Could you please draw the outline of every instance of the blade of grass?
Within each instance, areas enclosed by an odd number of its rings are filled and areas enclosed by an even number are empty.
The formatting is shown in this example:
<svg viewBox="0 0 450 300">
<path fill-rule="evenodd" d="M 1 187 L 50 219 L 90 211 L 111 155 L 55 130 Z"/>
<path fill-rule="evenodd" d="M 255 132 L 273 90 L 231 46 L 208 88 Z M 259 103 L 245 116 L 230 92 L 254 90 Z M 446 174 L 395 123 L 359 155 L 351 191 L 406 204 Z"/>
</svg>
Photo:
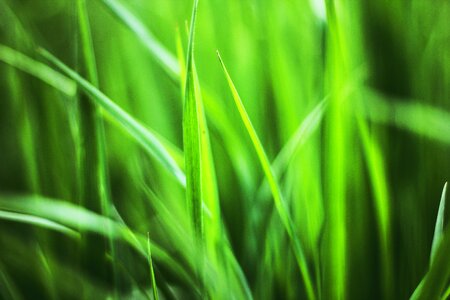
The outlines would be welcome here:
<svg viewBox="0 0 450 300">
<path fill-rule="evenodd" d="M 159 300 L 158 293 L 158 291 L 155 276 L 153 265 L 151 250 L 151 246 L 150 235 L 151 234 L 147 233 L 147 243 L 148 261 L 150 270 L 151 282 L 152 287 L 153 291 L 153 295 L 155 300 Z"/>
<path fill-rule="evenodd" d="M 75 81 L 82 88 L 84 92 L 91 96 L 91 99 L 97 103 L 101 107 L 112 117 L 112 119 L 122 126 L 145 150 L 158 161 L 177 179 L 179 183 L 185 186 L 185 176 L 183 172 L 172 157 L 165 148 L 160 140 L 131 116 L 122 109 L 104 94 L 90 83 L 68 67 L 47 51 L 43 49 L 39 49 L 38 52 L 46 59 L 51 62 L 56 66 L 64 73 Z"/>
<path fill-rule="evenodd" d="M 73 81 L 59 73 L 55 71 L 46 65 L 34 60 L 27 56 L 17 51 L 6 46 L 0 44 L 0 60 L 10 65 L 39 79 L 53 87 L 68 96 L 74 96 L 76 92 L 76 85 Z"/>
<path fill-rule="evenodd" d="M 203 205 L 208 213 L 205 227 L 205 236 L 207 239 L 208 249 L 215 263 L 217 263 L 216 250 L 217 245 L 220 243 L 221 231 L 220 209 L 216 175 L 214 164 L 214 160 L 211 148 L 209 131 L 203 104 L 203 99 L 194 57 L 192 54 L 191 61 L 192 67 L 191 82 L 194 86 L 194 92 L 197 104 L 198 123 L 200 158 L 201 192 Z M 181 36 L 177 27 L 177 55 L 185 84 L 188 74 L 182 47 Z M 190 42 L 190 29 L 186 23 L 186 31 Z"/>
<path fill-rule="evenodd" d="M 14 213 L 27 216 L 32 216 L 41 219 L 46 220 L 51 224 L 55 223 L 75 232 L 78 237 L 78 230 L 85 231 L 89 231 L 107 237 L 111 234 L 114 239 L 122 240 L 137 251 L 144 259 L 147 259 L 147 237 L 133 232 L 126 224 L 115 221 L 68 202 L 34 195 L 0 195 L 0 211 Z M 169 268 L 171 272 L 190 285 L 195 286 L 195 284 L 184 268 L 176 261 L 162 248 L 152 240 L 152 254 L 154 258 Z M 192 253 L 186 245 L 185 250 Z M 52 227 L 46 227 L 50 229 L 55 229 Z M 68 235 L 73 237 L 73 234 Z M 66 231 L 61 232 L 66 233 Z"/>
<path fill-rule="evenodd" d="M 295 256 L 301 272 L 309 299 L 316 299 L 311 277 L 299 240 L 295 232 L 295 227 L 289 213 L 285 203 L 279 186 L 269 161 L 262 145 L 252 124 L 233 82 L 224 64 L 219 52 L 217 51 L 218 58 L 221 64 L 235 103 L 237 107 L 242 120 L 252 141 L 255 150 L 257 154 L 273 195 L 274 203 L 284 227 L 290 239 L 293 250 Z"/>
<path fill-rule="evenodd" d="M 27 214 L 13 212 L 5 211 L 0 210 L 0 219 L 18 222 L 23 223 L 31 224 L 35 226 L 46 228 L 61 232 L 74 237 L 79 237 L 79 234 L 74 230 L 47 219 Z"/>
<path fill-rule="evenodd" d="M 192 13 L 186 62 L 187 60 L 185 87 L 185 97 L 183 117 L 183 141 L 185 157 L 186 181 L 186 196 L 189 213 L 193 224 L 193 229 L 198 239 L 203 245 L 203 219 L 202 208 L 201 185 L 200 141 L 199 130 L 199 123 L 198 100 L 196 96 L 193 69 L 193 59 L 195 31 L 195 26 L 198 4 L 198 0 L 194 0 L 194 5 Z"/>
<path fill-rule="evenodd" d="M 444 218 L 445 210 L 446 196 L 448 183 L 446 182 L 443 189 L 440 201 L 437 217 L 436 221 L 434 234 L 433 238 L 431 251 L 430 256 L 430 267 L 432 264 L 437 251 L 440 241 L 442 240 L 444 229 Z"/>
<path fill-rule="evenodd" d="M 447 283 L 447 279 L 450 274 L 450 267 L 448 263 L 444 263 L 448 266 L 440 266 L 435 264 L 439 252 L 439 259 L 442 260 L 446 258 L 448 261 L 448 254 L 450 250 L 450 231 L 444 232 L 444 220 L 445 206 L 447 187 L 447 181 L 444 185 L 441 196 L 435 228 L 430 255 L 430 264 L 428 272 L 419 284 L 410 298 L 411 300 L 424 299 L 438 299 L 440 292 L 429 290 L 432 289 L 439 288 L 444 289 L 444 285 Z M 447 246 L 447 253 L 443 253 L 442 248 Z M 432 294 L 435 298 L 429 298 Z M 430 276 L 437 277 L 437 278 L 430 278 Z M 431 282 L 431 280 L 436 280 L 436 282 Z M 447 237 L 443 237 L 445 233 Z M 444 239 L 448 239 L 445 242 Z M 447 291 L 443 293 L 446 294 Z"/>
</svg>

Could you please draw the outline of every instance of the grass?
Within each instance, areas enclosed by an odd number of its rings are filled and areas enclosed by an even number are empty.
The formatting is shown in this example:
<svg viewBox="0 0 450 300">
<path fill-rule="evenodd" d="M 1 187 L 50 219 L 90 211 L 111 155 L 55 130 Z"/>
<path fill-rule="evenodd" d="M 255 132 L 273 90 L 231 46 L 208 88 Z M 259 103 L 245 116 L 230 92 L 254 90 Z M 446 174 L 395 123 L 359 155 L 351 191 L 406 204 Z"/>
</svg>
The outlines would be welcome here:
<svg viewBox="0 0 450 300">
<path fill-rule="evenodd" d="M 7 299 L 447 299 L 450 294 L 450 237 L 445 182 L 449 179 L 450 61 L 447 44 L 450 7 L 445 1 L 406 0 L 353 2 L 339 0 L 261 1 L 92 0 L 13 1 L 0 1 L 0 155 L 0 297 Z"/>
</svg>

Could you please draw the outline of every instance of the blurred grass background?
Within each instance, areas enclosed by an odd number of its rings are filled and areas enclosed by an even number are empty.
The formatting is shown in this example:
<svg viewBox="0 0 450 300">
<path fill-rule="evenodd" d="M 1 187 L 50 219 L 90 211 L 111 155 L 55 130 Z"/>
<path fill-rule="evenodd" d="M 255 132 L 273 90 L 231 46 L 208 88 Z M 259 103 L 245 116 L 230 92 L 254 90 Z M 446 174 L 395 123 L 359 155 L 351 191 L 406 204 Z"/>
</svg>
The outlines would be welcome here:
<svg viewBox="0 0 450 300">
<path fill-rule="evenodd" d="M 409 299 L 415 290 L 418 299 L 446 298 L 449 294 L 449 235 L 444 229 L 433 264 L 429 261 L 442 189 L 450 174 L 450 27 L 450 2 L 443 1 L 261 0 L 200 0 L 194 42 L 189 37 L 193 1 L 167 0 L 0 0 L 0 295 L 5 299 L 134 299 L 158 297 L 164 299 Z M 180 170 L 186 171 L 188 193 L 158 156 L 141 147 L 120 117 L 105 110 L 80 83 L 37 50 L 44 48 L 97 88 L 158 138 Z M 285 210 L 273 202 L 264 167 L 242 121 L 216 53 L 218 48 L 274 172 Z M 195 176 L 199 176 L 202 233 L 198 236 L 190 227 L 200 221 L 188 211 L 190 196 L 195 201 Z M 193 115 L 199 118 L 194 132 L 200 133 L 200 141 L 185 133 Z M 151 244 L 155 281 L 150 276 L 147 242 Z M 287 233 L 283 211 L 288 213 L 294 235 Z M 293 246 L 297 239 L 304 259 L 299 260 Z M 187 103 L 192 103 L 198 111 L 190 116 Z M 187 145 L 194 145 L 194 152 L 184 151 Z M 199 148 L 201 158 L 196 164 L 195 153 Z M 422 288 L 416 289 L 424 277 Z"/>
</svg>

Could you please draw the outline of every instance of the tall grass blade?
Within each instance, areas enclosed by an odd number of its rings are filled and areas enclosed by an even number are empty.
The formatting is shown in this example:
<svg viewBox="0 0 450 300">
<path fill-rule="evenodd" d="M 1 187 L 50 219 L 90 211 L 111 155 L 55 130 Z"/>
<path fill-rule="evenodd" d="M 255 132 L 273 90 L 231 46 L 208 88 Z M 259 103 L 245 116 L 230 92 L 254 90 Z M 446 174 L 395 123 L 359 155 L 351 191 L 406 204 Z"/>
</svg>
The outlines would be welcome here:
<svg viewBox="0 0 450 300">
<path fill-rule="evenodd" d="M 203 216 L 202 211 L 201 180 L 200 144 L 199 125 L 199 100 L 196 96 L 195 87 L 193 65 L 193 58 L 195 31 L 195 26 L 198 4 L 198 0 L 195 0 L 192 14 L 187 55 L 187 59 L 185 93 L 185 97 L 183 119 L 183 139 L 185 158 L 186 180 L 186 195 L 188 207 L 192 222 L 194 231 L 198 239 L 203 243 Z"/>
<path fill-rule="evenodd" d="M 224 64 L 219 52 L 217 52 L 218 57 L 223 69 L 225 75 L 235 103 L 240 115 L 249 135 L 259 159 L 262 168 L 270 186 L 277 211 L 291 242 L 296 259 L 302 275 L 307 293 L 309 299 L 316 299 L 310 272 L 308 269 L 307 262 L 301 247 L 300 242 L 295 232 L 295 227 L 289 213 L 285 203 L 280 189 L 269 161 L 262 145 L 252 124 L 233 82 Z"/>
</svg>

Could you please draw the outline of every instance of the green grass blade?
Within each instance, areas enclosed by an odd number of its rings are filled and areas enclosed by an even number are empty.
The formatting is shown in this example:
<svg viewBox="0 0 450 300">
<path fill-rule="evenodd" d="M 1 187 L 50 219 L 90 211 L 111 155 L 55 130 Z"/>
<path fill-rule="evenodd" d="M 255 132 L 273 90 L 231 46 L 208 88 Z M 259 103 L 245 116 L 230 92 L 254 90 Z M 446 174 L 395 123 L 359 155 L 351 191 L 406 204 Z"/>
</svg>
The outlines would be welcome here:
<svg viewBox="0 0 450 300">
<path fill-rule="evenodd" d="M 309 299 L 316 299 L 311 277 L 299 240 L 295 233 L 295 227 L 289 213 L 285 203 L 280 189 L 269 161 L 262 145 L 252 124 L 243 104 L 231 78 L 223 62 L 219 52 L 217 53 L 233 97 L 235 103 L 237 107 L 242 120 L 246 128 L 258 157 L 272 192 L 276 208 L 278 213 L 292 244 L 294 254 L 297 260 Z"/>
<path fill-rule="evenodd" d="M 180 77 L 180 68 L 174 55 L 167 50 L 154 36 L 145 26 L 142 22 L 135 17 L 126 7 L 116 0 L 100 0 L 104 5 L 122 22 L 136 35 L 149 51 L 165 70 L 174 81 L 178 81 Z"/>
<path fill-rule="evenodd" d="M 43 49 L 39 49 L 39 53 L 45 58 L 59 68 L 64 73 L 78 83 L 81 89 L 90 96 L 92 100 L 96 102 L 103 110 L 109 114 L 112 119 L 122 126 L 146 151 L 158 161 L 184 186 L 185 184 L 185 176 L 183 172 L 172 157 L 165 148 L 159 139 L 131 116 L 122 109 L 104 94 L 90 83 L 68 67 L 51 54 Z"/>
<path fill-rule="evenodd" d="M 0 195 L 0 211 L 18 214 L 21 216 L 11 215 L 15 217 L 30 216 L 36 217 L 39 223 L 46 224 L 51 224 L 46 228 L 57 230 L 72 236 L 74 231 L 78 237 L 78 231 L 89 231 L 103 236 L 125 241 L 130 246 L 136 250 L 145 259 L 147 259 L 147 237 L 133 232 L 124 223 L 120 223 L 76 205 L 64 201 L 33 195 L 16 195 L 12 196 L 8 195 Z M 162 248 L 152 240 L 152 254 L 154 258 L 171 269 L 171 271 L 187 283 L 194 284 L 191 278 L 181 266 Z M 58 226 L 52 226 L 55 224 L 68 228 L 70 232 L 60 230 Z M 22 222 L 22 218 L 17 220 Z M 42 223 L 41 220 L 47 220 Z M 33 225 L 35 223 L 27 222 Z"/>
<path fill-rule="evenodd" d="M 447 187 L 447 182 L 446 182 L 443 189 L 440 202 L 435 229 L 430 257 L 430 265 L 429 270 L 425 276 L 421 281 L 410 298 L 412 300 L 425 299 L 439 299 L 444 289 L 448 279 L 450 276 L 450 264 L 448 263 L 450 250 L 450 230 L 444 230 L 444 220 L 445 206 Z M 445 290 L 444 295 L 449 291 Z"/>
<path fill-rule="evenodd" d="M 201 185 L 200 142 L 199 127 L 199 117 L 198 104 L 199 100 L 196 96 L 195 88 L 193 64 L 193 58 L 195 31 L 195 26 L 198 4 L 198 0 L 195 0 L 192 14 L 187 55 L 186 77 L 184 110 L 183 117 L 183 139 L 185 158 L 186 180 L 186 195 L 189 212 L 192 220 L 194 232 L 199 239 L 203 244 L 203 219 L 202 208 Z"/>
<path fill-rule="evenodd" d="M 448 183 L 446 182 L 443 188 L 438 211 L 433 239 L 430 257 L 430 267 L 432 264 L 437 250 L 440 242 L 442 238 L 444 230 L 444 221 L 445 207 L 446 199 L 447 187 Z"/>
<path fill-rule="evenodd" d="M 414 293 L 411 299 L 421 299 L 425 300 L 430 299 L 439 299 L 443 292 L 448 281 L 450 273 L 449 255 L 450 251 L 450 230 L 446 230 L 438 247 L 435 252 L 435 255 L 430 269 Z"/>
<path fill-rule="evenodd" d="M 159 299 L 158 295 L 158 291 L 153 265 L 151 250 L 151 245 L 150 236 L 148 232 L 147 239 L 147 245 L 148 259 L 150 271 L 151 281 L 153 292 L 154 299 L 157 300 Z"/>
<path fill-rule="evenodd" d="M 75 237 L 79 237 L 78 233 L 72 229 L 47 219 L 27 214 L 13 212 L 0 210 L 0 219 L 18 222 L 23 223 L 31 224 L 35 226 L 41 227 L 64 233 Z"/>
<path fill-rule="evenodd" d="M 74 96 L 76 92 L 76 85 L 73 81 L 59 73 L 55 71 L 51 68 L 44 64 L 40 62 L 36 61 L 29 57 L 13 49 L 6 46 L 0 44 L 0 61 L 2 61 L 41 80 L 51 86 L 63 93 L 69 96 Z"/>
</svg>

